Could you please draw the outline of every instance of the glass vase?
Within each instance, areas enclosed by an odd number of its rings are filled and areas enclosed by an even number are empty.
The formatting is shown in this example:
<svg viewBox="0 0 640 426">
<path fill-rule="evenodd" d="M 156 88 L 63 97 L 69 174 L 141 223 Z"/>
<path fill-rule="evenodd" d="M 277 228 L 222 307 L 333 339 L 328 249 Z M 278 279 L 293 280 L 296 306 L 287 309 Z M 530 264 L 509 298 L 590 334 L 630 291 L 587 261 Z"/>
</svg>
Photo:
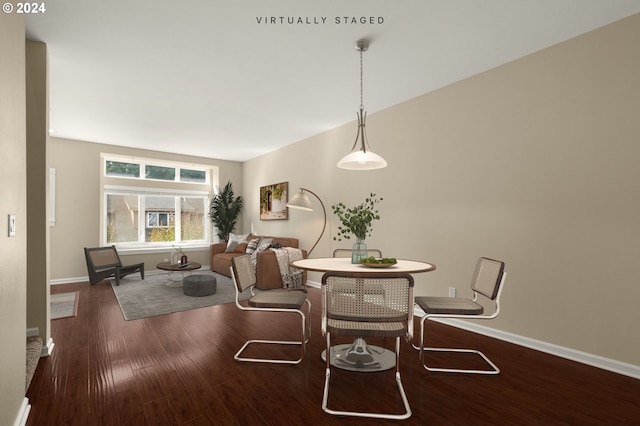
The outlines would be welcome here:
<svg viewBox="0 0 640 426">
<path fill-rule="evenodd" d="M 368 257 L 367 246 L 364 240 L 358 239 L 353 245 L 352 249 L 352 253 L 351 264 L 359 264 L 361 259 Z"/>
</svg>

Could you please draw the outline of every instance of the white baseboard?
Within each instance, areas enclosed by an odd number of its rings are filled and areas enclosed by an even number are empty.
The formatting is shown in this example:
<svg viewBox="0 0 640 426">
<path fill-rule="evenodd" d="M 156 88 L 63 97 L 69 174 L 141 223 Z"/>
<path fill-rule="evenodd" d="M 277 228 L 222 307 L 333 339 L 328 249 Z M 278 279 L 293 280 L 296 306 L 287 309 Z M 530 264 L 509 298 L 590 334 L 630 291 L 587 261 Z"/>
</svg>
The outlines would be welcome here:
<svg viewBox="0 0 640 426">
<path fill-rule="evenodd" d="M 43 345 L 41 353 L 41 357 L 44 357 L 49 356 L 52 354 L 55 344 L 52 338 L 49 338 L 47 342 Z"/>
<path fill-rule="evenodd" d="M 16 418 L 14 422 L 14 426 L 24 426 L 26 425 L 31 406 L 30 406 L 28 398 L 25 397 L 22 402 L 20 409 Z"/>
<path fill-rule="evenodd" d="M 320 289 L 322 284 L 314 281 L 307 281 L 307 285 L 310 287 L 312 287 Z"/>
<path fill-rule="evenodd" d="M 52 279 L 49 281 L 50 285 L 68 284 L 72 283 L 85 282 L 89 282 L 89 276 L 82 276 L 80 277 L 76 277 L 57 279 Z M 151 269 L 149 270 L 145 270 L 145 276 L 151 276 L 161 274 L 165 274 L 168 272 L 163 270 L 155 269 Z M 194 271 L 203 270 L 209 271 L 211 270 L 209 265 L 204 265 L 199 269 Z"/>
<path fill-rule="evenodd" d="M 467 321 L 456 319 L 433 319 L 445 324 L 491 337 L 557 356 L 634 378 L 640 379 L 640 366 L 622 362 L 596 355 L 561 346 L 488 327 Z M 322 284 L 308 280 L 307 284 L 312 287 L 320 288 Z M 416 308 L 413 315 L 421 317 L 424 313 L 421 309 Z M 419 331 L 414 330 L 414 333 Z"/>
<path fill-rule="evenodd" d="M 83 276 L 85 277 L 78 277 L 59 279 L 52 279 L 49 281 L 50 285 L 65 284 L 75 283 L 80 282 L 88 282 L 89 280 L 88 276 Z"/>
<path fill-rule="evenodd" d="M 438 321 L 456 327 L 519 345 L 592 366 L 638 379 L 640 379 L 640 366 L 634 365 L 577 350 L 546 342 L 511 333 L 495 329 L 467 321 L 456 319 L 443 319 Z"/>
</svg>

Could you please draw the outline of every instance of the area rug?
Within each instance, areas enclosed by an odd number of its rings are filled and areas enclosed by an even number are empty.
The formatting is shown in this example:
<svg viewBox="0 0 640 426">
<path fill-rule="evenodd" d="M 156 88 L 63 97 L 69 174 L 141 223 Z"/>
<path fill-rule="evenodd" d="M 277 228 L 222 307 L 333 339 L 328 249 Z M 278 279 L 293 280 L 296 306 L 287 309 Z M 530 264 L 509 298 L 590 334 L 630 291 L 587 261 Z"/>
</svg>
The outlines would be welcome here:
<svg viewBox="0 0 640 426">
<path fill-rule="evenodd" d="M 111 278 L 111 284 L 123 314 L 125 320 L 133 320 L 216 305 L 234 302 L 235 298 L 235 289 L 231 278 L 209 271 L 193 271 L 193 275 L 210 275 L 216 277 L 217 285 L 216 293 L 210 296 L 198 297 L 187 296 L 183 294 L 183 287 L 166 285 L 173 284 L 168 278 L 168 273 L 154 274 L 148 274 L 143 281 L 139 276 L 133 275 L 121 278 L 119 287 L 115 285 L 115 280 Z M 241 294 L 241 299 L 246 299 L 250 297 L 250 291 Z"/>
<path fill-rule="evenodd" d="M 77 316 L 78 298 L 78 292 L 59 293 L 50 295 L 50 316 L 51 320 Z"/>
</svg>

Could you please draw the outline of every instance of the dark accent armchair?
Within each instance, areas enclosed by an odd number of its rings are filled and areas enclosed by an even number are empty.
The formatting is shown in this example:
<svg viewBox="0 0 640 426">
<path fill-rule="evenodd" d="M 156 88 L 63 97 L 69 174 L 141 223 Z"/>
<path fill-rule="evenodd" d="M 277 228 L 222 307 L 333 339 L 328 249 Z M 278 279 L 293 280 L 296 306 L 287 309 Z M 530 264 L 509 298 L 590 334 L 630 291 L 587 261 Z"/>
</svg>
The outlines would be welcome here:
<svg viewBox="0 0 640 426">
<path fill-rule="evenodd" d="M 142 279 L 144 279 L 144 263 L 123 266 L 116 249 L 114 245 L 109 247 L 84 248 L 86 261 L 90 284 L 93 285 L 109 277 L 114 277 L 117 285 L 119 285 L 119 279 L 128 275 L 139 271 Z"/>
</svg>

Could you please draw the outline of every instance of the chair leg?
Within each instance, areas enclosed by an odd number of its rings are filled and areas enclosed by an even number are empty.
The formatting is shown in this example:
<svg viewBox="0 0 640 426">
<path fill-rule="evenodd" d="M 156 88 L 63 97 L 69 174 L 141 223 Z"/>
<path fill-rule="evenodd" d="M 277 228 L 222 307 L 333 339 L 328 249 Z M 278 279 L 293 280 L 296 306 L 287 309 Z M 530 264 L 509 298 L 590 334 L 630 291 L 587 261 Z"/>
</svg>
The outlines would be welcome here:
<svg viewBox="0 0 640 426">
<path fill-rule="evenodd" d="M 305 343 L 307 344 L 310 339 L 311 335 L 311 303 L 307 298 L 306 302 L 308 306 L 307 321 L 307 331 Z"/>
<path fill-rule="evenodd" d="M 282 313 L 298 313 L 301 317 L 301 328 L 302 332 L 301 341 L 290 341 L 268 340 L 255 339 L 246 341 L 245 343 L 234 356 L 235 361 L 264 363 L 281 364 L 299 364 L 304 358 L 306 351 L 306 343 L 308 342 L 309 338 L 307 334 L 307 316 L 302 311 L 296 310 L 289 310 Z M 258 358 L 241 357 L 241 353 L 253 343 L 264 344 L 295 345 L 301 345 L 301 352 L 300 357 L 296 360 L 280 359 Z M 309 307 L 309 318 L 311 307 L 310 302 L 307 302 Z M 310 329 L 310 318 L 309 320 L 309 331 Z"/>
<path fill-rule="evenodd" d="M 396 337 L 396 363 L 395 380 L 406 412 L 402 414 L 397 414 L 373 413 L 365 412 L 343 411 L 333 410 L 328 407 L 328 398 L 331 372 L 330 355 L 330 333 L 326 332 L 326 359 L 325 382 L 323 396 L 322 407 L 323 411 L 333 415 L 346 416 L 400 420 L 409 418 L 412 414 L 401 380 L 399 368 L 400 337 Z"/>
<path fill-rule="evenodd" d="M 332 414 L 336 413 L 328 408 L 328 397 L 330 377 L 331 372 L 330 367 L 330 359 L 331 349 L 330 338 L 330 334 L 327 330 L 325 337 L 326 345 L 325 359 L 326 363 L 325 372 L 325 379 L 323 395 L 322 406 L 323 411 Z"/>
<path fill-rule="evenodd" d="M 412 344 L 413 348 L 419 350 L 419 359 L 423 367 L 427 370 L 433 372 L 463 373 L 470 374 L 476 374 L 495 375 L 500 373 L 500 369 L 483 353 L 479 350 L 469 349 L 443 348 L 429 347 L 424 346 L 425 321 L 429 318 L 425 314 L 420 321 L 420 344 L 418 348 L 415 344 Z M 466 353 L 473 353 L 481 356 L 490 368 L 489 370 L 471 369 L 439 368 L 429 367 L 426 363 L 424 352 L 443 352 Z"/>
<path fill-rule="evenodd" d="M 397 337 L 396 340 L 396 373 L 395 373 L 397 385 L 402 398 L 405 409 L 405 414 L 398 417 L 400 419 L 405 419 L 410 417 L 412 413 L 409 404 L 407 397 L 402 384 L 401 379 L 399 367 L 400 355 L 399 357 L 400 347 L 400 337 Z"/>
</svg>

